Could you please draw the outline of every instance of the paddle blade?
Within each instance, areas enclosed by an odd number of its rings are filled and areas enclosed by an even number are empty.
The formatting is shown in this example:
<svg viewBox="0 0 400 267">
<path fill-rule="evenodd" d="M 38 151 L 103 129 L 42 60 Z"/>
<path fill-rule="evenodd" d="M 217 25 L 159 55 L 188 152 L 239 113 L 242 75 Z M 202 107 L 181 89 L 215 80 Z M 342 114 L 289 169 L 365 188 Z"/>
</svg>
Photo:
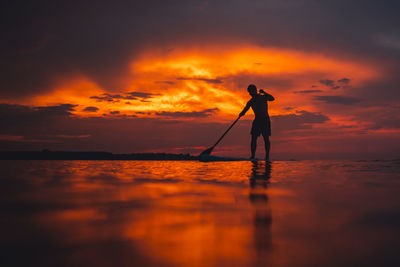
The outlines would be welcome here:
<svg viewBox="0 0 400 267">
<path fill-rule="evenodd" d="M 205 156 L 210 155 L 214 148 L 214 147 L 214 146 L 207 149 L 200 153 L 200 156 Z"/>
</svg>

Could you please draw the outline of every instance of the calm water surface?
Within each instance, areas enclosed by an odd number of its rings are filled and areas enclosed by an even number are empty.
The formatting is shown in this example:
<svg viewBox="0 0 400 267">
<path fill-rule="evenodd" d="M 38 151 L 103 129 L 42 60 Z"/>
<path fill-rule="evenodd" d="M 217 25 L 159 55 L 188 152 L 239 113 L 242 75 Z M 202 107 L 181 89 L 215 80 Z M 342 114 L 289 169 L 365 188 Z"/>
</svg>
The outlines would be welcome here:
<svg viewBox="0 0 400 267">
<path fill-rule="evenodd" d="M 400 266 L 400 161 L 301 161 L 291 162 L 279 161 L 270 163 L 234 162 L 203 163 L 192 161 L 0 161 L 1 225 L 0 232 L 1 266 Z"/>
</svg>

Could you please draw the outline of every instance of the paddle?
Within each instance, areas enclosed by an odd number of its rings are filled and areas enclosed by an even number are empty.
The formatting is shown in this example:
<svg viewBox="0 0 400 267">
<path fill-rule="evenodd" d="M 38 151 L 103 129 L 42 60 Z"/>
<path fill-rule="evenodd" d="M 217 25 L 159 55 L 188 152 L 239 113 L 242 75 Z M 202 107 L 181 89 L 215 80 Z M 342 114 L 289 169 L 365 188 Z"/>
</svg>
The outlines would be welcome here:
<svg viewBox="0 0 400 267">
<path fill-rule="evenodd" d="M 216 146 L 223 138 L 228 132 L 235 124 L 240 118 L 239 116 L 230 126 L 218 140 L 213 146 L 205 150 L 202 153 L 201 152 L 199 156 L 203 156 L 210 155 L 213 150 Z"/>
</svg>

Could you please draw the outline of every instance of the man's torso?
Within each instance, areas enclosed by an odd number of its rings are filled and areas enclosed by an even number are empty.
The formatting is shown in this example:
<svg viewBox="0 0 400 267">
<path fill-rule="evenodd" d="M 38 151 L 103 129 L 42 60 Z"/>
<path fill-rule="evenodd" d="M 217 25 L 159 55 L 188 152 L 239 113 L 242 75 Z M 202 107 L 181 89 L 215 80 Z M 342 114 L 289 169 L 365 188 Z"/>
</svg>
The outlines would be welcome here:
<svg viewBox="0 0 400 267">
<path fill-rule="evenodd" d="M 250 101 L 251 107 L 255 115 L 255 119 L 264 119 L 269 118 L 268 111 L 268 102 L 265 96 L 261 95 L 257 95 L 257 96 L 251 99 Z"/>
</svg>

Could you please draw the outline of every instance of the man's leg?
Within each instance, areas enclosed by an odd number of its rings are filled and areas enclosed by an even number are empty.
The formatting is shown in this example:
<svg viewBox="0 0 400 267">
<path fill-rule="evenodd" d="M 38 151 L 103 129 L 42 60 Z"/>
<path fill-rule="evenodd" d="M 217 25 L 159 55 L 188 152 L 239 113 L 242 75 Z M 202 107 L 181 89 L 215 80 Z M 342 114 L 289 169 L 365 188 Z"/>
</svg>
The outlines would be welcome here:
<svg viewBox="0 0 400 267">
<path fill-rule="evenodd" d="M 255 158 L 255 154 L 257 145 L 257 140 L 258 136 L 256 135 L 252 135 L 251 144 L 251 159 L 254 159 Z"/>
<path fill-rule="evenodd" d="M 267 134 L 263 134 L 264 141 L 265 145 L 265 153 L 266 155 L 265 159 L 268 160 L 269 160 L 270 144 L 269 136 Z"/>
</svg>

